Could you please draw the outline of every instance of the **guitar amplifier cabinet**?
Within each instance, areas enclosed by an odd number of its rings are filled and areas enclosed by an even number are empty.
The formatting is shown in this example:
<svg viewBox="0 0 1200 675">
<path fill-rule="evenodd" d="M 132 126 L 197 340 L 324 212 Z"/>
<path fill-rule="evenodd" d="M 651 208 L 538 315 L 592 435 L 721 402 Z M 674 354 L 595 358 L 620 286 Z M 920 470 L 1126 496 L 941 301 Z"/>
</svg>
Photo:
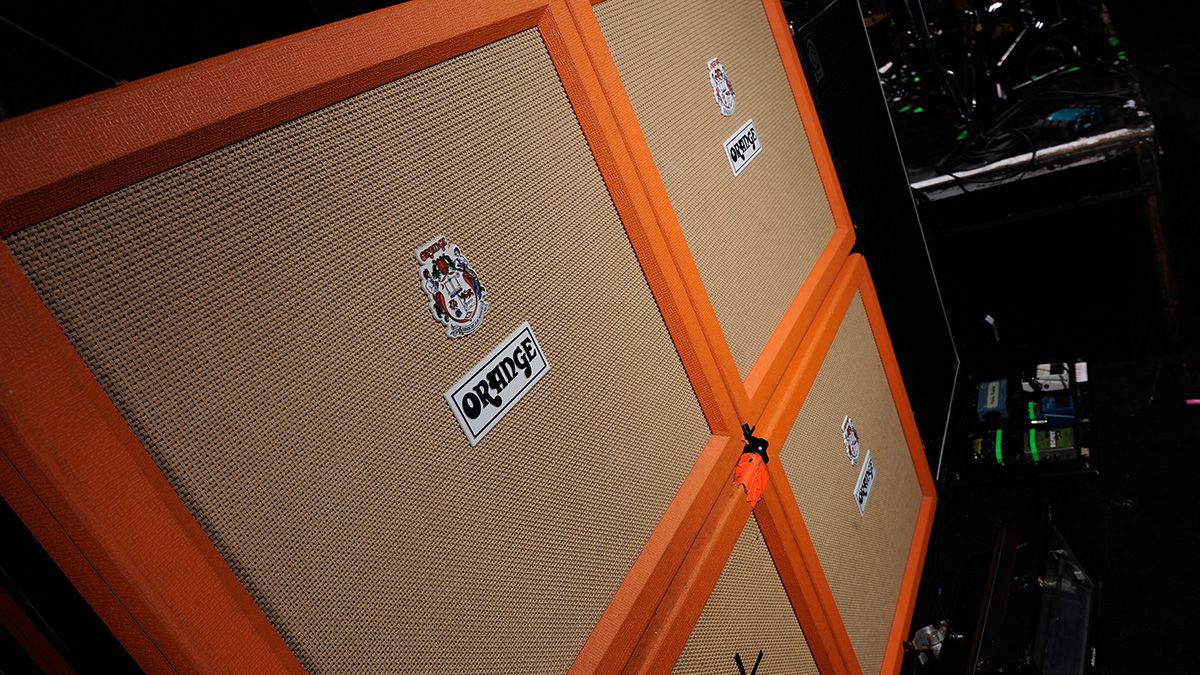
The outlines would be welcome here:
<svg viewBox="0 0 1200 675">
<path fill-rule="evenodd" d="M 781 509 L 793 522 L 800 523 L 819 563 L 812 566 L 821 590 L 819 605 L 846 630 L 837 637 L 844 655 L 860 672 L 899 672 L 936 504 L 935 488 L 865 259 L 854 254 L 841 271 L 758 424 L 765 435 L 779 445 L 778 462 L 783 471 L 771 476 L 785 495 Z"/>
<path fill-rule="evenodd" d="M 946 441 L 949 414 L 959 376 L 959 362 L 932 261 L 898 145 L 858 0 L 834 0 L 794 4 L 784 9 L 795 31 L 795 42 L 855 228 L 854 250 L 868 259 L 914 411 L 932 464 L 936 467 Z"/>
<path fill-rule="evenodd" d="M 848 257 L 855 233 L 782 10 L 774 0 L 694 3 L 685 8 L 637 0 L 572 0 L 569 4 L 671 246 L 682 276 L 710 302 L 695 302 L 715 353 L 731 358 L 744 385 L 739 410 L 782 455 L 769 468 L 773 481 L 754 514 L 805 639 L 804 650 L 822 672 L 897 672 L 934 508 L 934 488 L 874 293 L 860 257 Z M 706 604 L 681 599 L 654 619 L 630 658 L 634 670 L 660 668 L 682 650 L 684 671 L 704 662 L 713 629 L 684 630 L 693 615 L 742 636 L 738 621 L 719 610 L 720 592 Z M 739 563 L 726 563 L 744 523 L 745 509 L 732 498 L 718 501 L 684 570 L 668 592 L 704 596 L 708 588 L 730 589 Z M 876 509 L 859 515 L 850 494 L 862 465 L 828 466 L 826 415 L 845 407 L 833 424 L 833 450 L 841 446 L 841 422 L 852 417 L 884 448 L 871 454 L 877 468 L 885 461 L 897 472 L 875 491 Z M 847 371 L 846 359 L 822 367 L 824 348 L 814 330 L 840 325 L 845 314 L 859 341 L 838 348 L 861 368 Z M 871 396 L 871 408 L 818 388 L 806 399 L 806 377 L 845 370 L 841 377 Z M 835 279 L 844 286 L 838 303 L 857 298 L 854 312 L 830 305 Z M 789 653 L 786 668 L 766 654 L 762 666 L 772 673 L 799 667 Z M 744 158 L 739 141 L 749 128 L 754 138 Z"/>
<path fill-rule="evenodd" d="M 773 560 L 756 523 L 751 519 L 746 524 L 674 668 L 674 673 L 698 675 L 730 671 L 731 654 L 736 655 L 748 674 L 758 662 L 760 672 L 802 674 L 819 672 L 784 588 L 776 572 Z"/>
<path fill-rule="evenodd" d="M 608 615 L 627 616 L 625 590 L 639 575 L 632 574 L 575 664 L 580 673 L 613 659 L 630 672 L 715 672 L 738 656 L 749 673 L 759 650 L 764 653 L 760 672 L 899 673 L 936 505 L 934 485 L 865 260 L 854 254 L 844 264 L 756 422 L 754 433 L 770 441 L 767 490 L 752 512 L 742 491 L 725 483 L 662 595 L 650 595 L 655 612 L 624 649 Z M 602 658 L 594 654 L 597 645 L 608 647 Z"/>
<path fill-rule="evenodd" d="M 421 1 L 277 40 L 1 124 L 0 421 L 4 496 L 145 670 L 474 673 L 567 671 L 705 449 L 714 430 L 736 426 L 732 405 L 696 321 L 565 5 L 537 0 L 480 4 Z"/>
<path fill-rule="evenodd" d="M 574 0 L 570 3 L 632 152 L 646 173 L 645 182 L 664 222 L 677 222 L 682 236 L 670 237 L 685 276 L 695 277 L 710 301 L 721 335 L 712 339 L 719 349 L 728 349 L 756 404 L 761 404 L 852 246 L 855 234 L 781 8 L 775 0 L 706 1 L 682 7 L 643 0 Z"/>
<path fill-rule="evenodd" d="M 773 0 L 695 7 L 682 29 L 652 4 L 514 0 L 478 5 L 450 0 L 419 0 L 230 54 L 0 124 L 0 493 L 144 671 L 367 672 L 713 672 L 762 661 L 759 673 L 896 671 L 932 515 L 934 493 L 864 261 L 848 254 L 853 234 L 780 8 Z M 743 422 L 770 441 L 769 484 L 756 507 L 730 479 L 743 447 Z M 846 461 L 843 417 L 853 420 L 865 446 L 859 466 Z M 681 78 L 694 72 L 703 97 Z"/>
</svg>

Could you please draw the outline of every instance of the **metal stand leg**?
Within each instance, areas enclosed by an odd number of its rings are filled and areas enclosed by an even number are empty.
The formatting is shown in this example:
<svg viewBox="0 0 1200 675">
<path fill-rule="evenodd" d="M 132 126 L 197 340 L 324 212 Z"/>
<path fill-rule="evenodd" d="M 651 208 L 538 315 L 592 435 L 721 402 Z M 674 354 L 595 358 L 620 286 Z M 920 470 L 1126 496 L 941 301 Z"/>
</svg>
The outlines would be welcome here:
<svg viewBox="0 0 1200 675">
<path fill-rule="evenodd" d="M 1179 341 L 1179 320 L 1178 313 L 1179 301 L 1178 292 L 1170 266 L 1169 248 L 1166 233 L 1161 214 L 1161 194 L 1155 193 L 1147 196 L 1145 200 L 1145 213 L 1152 241 L 1159 287 L 1160 303 L 1162 308 L 1167 342 L 1173 344 Z"/>
</svg>

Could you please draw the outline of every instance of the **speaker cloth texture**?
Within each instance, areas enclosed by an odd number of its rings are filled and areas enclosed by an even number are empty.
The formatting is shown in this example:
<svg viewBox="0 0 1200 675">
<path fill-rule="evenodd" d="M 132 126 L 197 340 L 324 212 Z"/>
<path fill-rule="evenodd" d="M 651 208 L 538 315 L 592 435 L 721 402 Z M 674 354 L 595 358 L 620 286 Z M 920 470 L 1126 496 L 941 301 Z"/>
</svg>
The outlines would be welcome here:
<svg viewBox="0 0 1200 675">
<path fill-rule="evenodd" d="M 680 11 L 677 5 L 646 0 L 605 0 L 594 8 L 638 120 L 742 377 L 747 375 L 836 230 L 834 220 L 761 0 L 701 0 Z M 752 119 L 762 151 L 735 178 L 723 143 Z M 733 115 L 724 117 L 714 97 L 707 65 L 713 58 L 720 61 L 737 97 Z"/>
<path fill-rule="evenodd" d="M 674 670 L 677 675 L 710 675 L 714 673 L 739 673 L 734 656 L 739 654 L 747 674 L 752 670 L 760 650 L 763 654 L 757 673 L 761 675 L 790 675 L 817 674 L 818 670 L 755 519 L 751 517 L 747 522 L 714 589 L 703 610 Z"/>
<path fill-rule="evenodd" d="M 921 489 L 861 296 L 855 294 L 793 427 L 779 454 L 863 672 L 878 673 L 882 663 L 921 503 Z M 863 516 L 859 514 L 854 495 L 868 450 L 876 467 L 876 478 Z M 852 466 L 843 441 L 841 424 L 849 415 L 860 435 L 861 449 L 857 463 Z"/>
<path fill-rule="evenodd" d="M 107 394 L 223 556 L 305 667 L 313 672 L 435 673 L 566 672 L 711 435 L 611 198 L 539 33 L 529 29 L 250 137 L 5 238 L 27 276 Z M 551 370 L 472 448 L 443 398 L 445 391 L 526 320 L 536 335 Z M 432 315 L 414 252 L 440 234 L 459 246 L 486 289 L 487 312 L 478 331 L 454 340 Z"/>
</svg>

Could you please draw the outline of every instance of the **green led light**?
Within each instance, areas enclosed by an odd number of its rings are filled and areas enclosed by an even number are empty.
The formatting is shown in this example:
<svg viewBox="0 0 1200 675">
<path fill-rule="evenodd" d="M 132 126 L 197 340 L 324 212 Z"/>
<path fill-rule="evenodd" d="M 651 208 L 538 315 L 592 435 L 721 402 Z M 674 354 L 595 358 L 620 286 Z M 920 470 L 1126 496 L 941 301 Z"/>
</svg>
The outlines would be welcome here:
<svg viewBox="0 0 1200 675">
<path fill-rule="evenodd" d="M 1127 60 L 1127 55 L 1125 51 L 1120 51 L 1117 55 L 1118 59 L 1123 61 Z"/>
<path fill-rule="evenodd" d="M 919 106 L 915 108 L 914 108 L 912 112 L 915 113 L 921 113 L 925 112 L 925 108 Z"/>
<path fill-rule="evenodd" d="M 912 105 L 910 104 L 906 104 L 898 110 L 902 113 L 907 112 L 911 109 L 912 109 Z"/>
<path fill-rule="evenodd" d="M 1029 440 L 1031 453 L 1034 463 L 1036 463 L 1040 460 L 1036 443 L 1036 433 L 1034 429 L 1029 429 Z"/>
<path fill-rule="evenodd" d="M 1034 402 L 1030 401 L 1028 404 L 1028 416 L 1031 421 L 1036 419 L 1035 406 Z"/>
<path fill-rule="evenodd" d="M 1070 68 L 1063 72 L 1067 73 L 1070 73 L 1075 72 L 1081 70 L 1081 66 L 1075 66 Z"/>
<path fill-rule="evenodd" d="M 998 464 L 1003 464 L 1002 447 L 1002 430 L 997 429 L 995 433 L 995 438 L 994 451 L 996 460 Z"/>
<path fill-rule="evenodd" d="M 1115 46 L 1119 45 L 1120 41 L 1117 37 L 1113 37 L 1111 38 L 1110 38 L 1109 42 L 1111 46 Z"/>
<path fill-rule="evenodd" d="M 965 129 L 958 134 L 956 140 L 961 141 L 964 139 L 968 136 L 968 131 Z"/>
<path fill-rule="evenodd" d="M 921 77 L 919 76 L 914 76 L 912 80 L 914 83 L 918 83 L 921 81 Z"/>
</svg>

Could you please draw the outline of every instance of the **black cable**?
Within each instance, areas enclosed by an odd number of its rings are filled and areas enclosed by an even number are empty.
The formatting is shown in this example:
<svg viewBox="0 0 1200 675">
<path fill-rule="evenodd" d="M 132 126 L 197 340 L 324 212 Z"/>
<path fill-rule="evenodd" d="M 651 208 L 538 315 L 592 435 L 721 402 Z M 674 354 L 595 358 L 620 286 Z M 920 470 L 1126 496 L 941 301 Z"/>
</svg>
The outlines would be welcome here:
<svg viewBox="0 0 1200 675">
<path fill-rule="evenodd" d="M 1025 102 L 1017 101 L 1009 107 L 982 122 L 973 130 L 968 128 L 967 133 L 954 149 L 933 166 L 938 173 L 946 172 L 949 166 L 955 163 L 960 154 L 965 154 L 969 149 L 971 145 L 981 139 L 986 139 L 999 130 L 1005 122 L 1018 112 Z"/>
<path fill-rule="evenodd" d="M 1035 58 L 1040 54 L 1046 52 L 1053 53 L 1057 56 L 1061 57 L 1059 66 L 1050 72 L 1069 66 L 1071 62 L 1068 55 L 1073 43 L 1063 35 L 1051 34 L 1044 37 L 1029 49 L 1024 64 L 1024 74 L 1026 78 L 1044 77 L 1036 76 L 1030 72 Z M 1064 44 L 1068 48 L 1065 53 L 1061 48 Z"/>
<path fill-rule="evenodd" d="M 1090 98 L 1111 98 L 1126 101 L 1135 95 L 1133 91 L 1118 89 L 1097 92 L 1057 89 L 1022 92 L 1011 105 L 995 115 L 973 133 L 969 132 L 954 150 L 934 166 L 936 170 L 952 177 L 959 183 L 964 192 L 969 192 L 963 187 L 962 182 L 991 183 L 1010 180 L 1013 176 L 985 179 L 975 179 L 957 175 L 948 168 L 962 158 L 977 160 L 980 166 L 987 166 L 997 156 L 1002 156 L 1011 150 L 1014 134 L 1022 137 L 1031 149 L 1031 160 L 1017 176 L 1022 176 L 1033 167 L 1036 156 L 1036 146 L 1022 129 L 1004 130 L 1003 126 L 1029 103 L 1063 100 L 1078 101 Z M 976 167 L 959 170 L 969 171 Z M 1116 73 L 1105 72 L 1116 77 Z"/>
<path fill-rule="evenodd" d="M 1052 88 L 1055 81 L 1071 73 L 1064 71 L 1056 72 L 1043 77 L 1038 80 L 1029 82 L 1029 88 L 1024 87 L 1013 92 L 1013 96 L 1023 98 L 1029 95 L 1031 99 L 1041 99 L 1059 92 L 1080 95 L 1093 95 L 1106 94 L 1129 97 L 1134 95 L 1136 87 L 1136 79 L 1130 72 L 1084 62 L 1072 63 L 1074 68 L 1092 71 L 1108 76 L 1117 81 L 1122 86 L 1102 92 L 1093 91 L 1085 92 Z"/>
<path fill-rule="evenodd" d="M 980 179 L 956 175 L 952 172 L 946 172 L 950 177 L 960 182 L 960 189 L 967 192 L 961 183 L 968 183 L 990 184 L 1020 180 L 1027 173 L 1036 166 L 1037 150 L 1036 144 L 1022 129 L 1013 129 L 1010 133 L 1018 134 L 1024 139 L 1029 148 L 1030 157 L 1017 174 L 1010 174 Z"/>
<path fill-rule="evenodd" d="M 16 23 L 4 16 L 0 14 L 0 21 L 19 31 L 37 42 L 67 58 L 86 69 L 106 80 L 114 86 L 120 85 L 120 81 L 70 53 L 29 30 Z"/>
</svg>

